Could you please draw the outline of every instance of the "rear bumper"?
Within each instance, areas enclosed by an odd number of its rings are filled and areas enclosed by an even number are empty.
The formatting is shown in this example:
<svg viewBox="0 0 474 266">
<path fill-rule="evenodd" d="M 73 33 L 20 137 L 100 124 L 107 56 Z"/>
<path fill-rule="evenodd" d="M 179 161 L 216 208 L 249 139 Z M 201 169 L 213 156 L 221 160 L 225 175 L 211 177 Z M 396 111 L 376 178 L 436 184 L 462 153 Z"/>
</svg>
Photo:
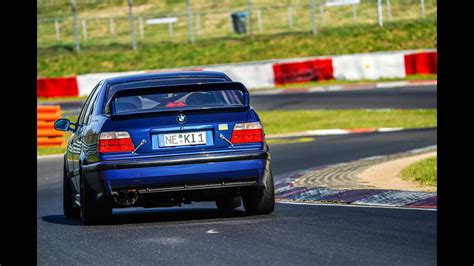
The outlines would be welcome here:
<svg viewBox="0 0 474 266">
<path fill-rule="evenodd" d="M 104 161 L 90 164 L 82 167 L 84 173 L 107 170 L 124 169 L 136 168 L 179 165 L 188 164 L 223 162 L 243 160 L 266 159 L 270 159 L 270 154 L 266 151 L 240 151 L 238 152 L 228 152 L 215 154 L 176 156 L 170 156 L 162 158 L 140 159 L 134 159 L 110 161 Z"/>
<path fill-rule="evenodd" d="M 241 151 L 188 156 L 177 156 L 158 158 L 103 161 L 83 166 L 82 170 L 88 182 L 98 195 L 102 194 L 111 195 L 112 191 L 122 188 L 137 188 L 142 191 L 159 192 L 161 188 L 166 191 L 187 189 L 185 190 L 201 189 L 203 184 L 238 184 L 242 181 L 254 181 L 256 185 L 262 185 L 262 179 L 265 169 L 269 167 L 270 155 L 267 151 Z"/>
</svg>

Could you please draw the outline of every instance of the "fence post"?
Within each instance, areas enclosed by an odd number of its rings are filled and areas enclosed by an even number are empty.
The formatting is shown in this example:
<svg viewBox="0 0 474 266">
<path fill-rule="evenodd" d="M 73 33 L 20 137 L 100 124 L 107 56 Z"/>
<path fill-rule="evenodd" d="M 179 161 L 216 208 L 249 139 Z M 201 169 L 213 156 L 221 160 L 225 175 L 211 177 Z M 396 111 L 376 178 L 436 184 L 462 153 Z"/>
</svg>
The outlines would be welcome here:
<svg viewBox="0 0 474 266">
<path fill-rule="evenodd" d="M 257 12 L 258 26 L 260 34 L 261 33 L 263 32 L 263 25 L 262 18 L 261 9 L 258 9 Z"/>
<path fill-rule="evenodd" d="M 315 0 L 311 0 L 311 15 L 312 27 L 312 31 L 313 35 L 317 34 L 316 23 L 316 13 L 315 15 L 316 9 L 316 5 Z"/>
<path fill-rule="evenodd" d="M 55 26 L 56 40 L 59 41 L 60 41 L 60 31 L 58 19 L 56 17 L 55 22 Z"/>
<path fill-rule="evenodd" d="M 424 20 L 425 16 L 425 9 L 424 0 L 420 0 L 420 1 L 421 16 Z"/>
<path fill-rule="evenodd" d="M 78 30 L 77 19 L 76 8 L 76 4 L 75 0 L 71 0 L 71 4 L 73 19 L 73 27 L 75 39 L 75 48 L 79 53 L 80 49 L 79 36 Z"/>
<path fill-rule="evenodd" d="M 289 6 L 288 9 L 288 23 L 290 31 L 292 28 L 293 30 L 293 17 L 292 15 L 293 11 L 291 6 Z"/>
<path fill-rule="evenodd" d="M 377 0 L 377 11 L 378 23 L 380 27 L 383 27 L 383 17 L 382 4 L 382 0 Z"/>
<path fill-rule="evenodd" d="M 325 25 L 325 15 L 324 4 L 322 4 L 324 3 L 320 4 L 320 14 L 321 26 Z"/>
<path fill-rule="evenodd" d="M 387 16 L 389 21 L 393 20 L 392 19 L 391 8 L 390 0 L 386 0 L 387 10 Z"/>
<path fill-rule="evenodd" d="M 133 16 L 132 12 L 133 0 L 128 0 L 129 14 L 129 20 L 131 36 L 132 46 L 133 50 L 137 50 L 137 47 L 135 33 L 134 25 Z"/>
<path fill-rule="evenodd" d="M 83 36 L 86 41 L 88 39 L 87 28 L 86 20 L 84 19 L 82 19 L 82 26 Z"/>
<path fill-rule="evenodd" d="M 355 24 L 357 19 L 357 6 L 355 3 L 352 8 L 353 19 L 353 23 Z"/>
<path fill-rule="evenodd" d="M 114 19 L 112 16 L 109 20 L 110 30 L 111 36 L 114 37 L 115 37 L 115 24 Z"/>
<path fill-rule="evenodd" d="M 249 26 L 249 34 L 251 35 L 253 34 L 252 15 L 252 4 L 251 0 L 247 0 L 247 6 L 248 12 L 249 24 L 248 22 Z"/>
<path fill-rule="evenodd" d="M 190 0 L 186 0 L 186 5 L 188 20 L 189 38 L 190 42 L 193 44 L 195 43 L 195 39 L 193 29 L 193 20 L 191 8 L 190 4 Z"/>
<path fill-rule="evenodd" d="M 196 32 L 197 34 L 201 33 L 201 17 L 199 13 L 197 14 L 196 15 L 196 28 L 197 26 Z"/>
<path fill-rule="evenodd" d="M 143 40 L 144 38 L 144 28 L 143 19 L 141 15 L 139 18 L 139 23 L 140 39 Z"/>
<path fill-rule="evenodd" d="M 170 40 L 172 39 L 173 31 L 173 25 L 172 23 L 168 23 L 168 35 Z"/>
</svg>

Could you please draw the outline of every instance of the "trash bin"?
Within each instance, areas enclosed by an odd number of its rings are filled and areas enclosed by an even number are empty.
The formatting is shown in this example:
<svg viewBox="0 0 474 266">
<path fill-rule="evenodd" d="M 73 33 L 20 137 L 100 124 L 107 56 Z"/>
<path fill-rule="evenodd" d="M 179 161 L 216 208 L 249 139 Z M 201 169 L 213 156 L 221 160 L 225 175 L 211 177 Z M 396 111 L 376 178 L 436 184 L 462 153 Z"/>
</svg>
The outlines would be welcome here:
<svg viewBox="0 0 474 266">
<path fill-rule="evenodd" d="M 235 12 L 231 14 L 234 31 L 239 34 L 242 34 L 246 33 L 246 19 L 248 16 L 248 12 Z"/>
</svg>

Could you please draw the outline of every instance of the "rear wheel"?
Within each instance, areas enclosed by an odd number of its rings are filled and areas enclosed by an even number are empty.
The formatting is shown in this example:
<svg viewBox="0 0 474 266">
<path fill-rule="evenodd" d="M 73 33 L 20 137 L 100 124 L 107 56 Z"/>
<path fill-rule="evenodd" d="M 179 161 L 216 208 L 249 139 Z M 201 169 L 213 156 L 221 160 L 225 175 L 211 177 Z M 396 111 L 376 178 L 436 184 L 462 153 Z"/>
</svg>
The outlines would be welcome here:
<svg viewBox="0 0 474 266">
<path fill-rule="evenodd" d="M 219 210 L 224 211 L 230 211 L 241 206 L 242 199 L 241 196 L 237 196 L 235 197 L 229 197 L 221 198 L 216 200 L 216 205 Z"/>
<path fill-rule="evenodd" d="M 80 210 L 80 215 L 82 223 L 86 225 L 95 224 L 99 224 L 106 223 L 111 218 L 112 212 L 112 207 L 107 201 L 103 200 L 97 201 L 95 198 L 95 194 L 87 182 L 87 181 L 81 173 L 80 184 L 80 191 L 81 195 L 80 199 L 81 203 Z"/>
<path fill-rule="evenodd" d="M 64 164 L 63 177 L 63 211 L 65 218 L 79 218 L 80 216 L 80 208 L 76 205 L 74 201 L 73 201 L 71 188 L 67 177 L 67 172 L 66 167 Z"/>
<path fill-rule="evenodd" d="M 266 175 L 264 178 L 265 188 L 263 189 L 253 188 L 248 190 L 242 195 L 244 207 L 247 213 L 252 214 L 268 214 L 274 211 L 275 200 L 274 193 L 274 189 L 273 178 L 271 170 L 266 170 Z"/>
</svg>

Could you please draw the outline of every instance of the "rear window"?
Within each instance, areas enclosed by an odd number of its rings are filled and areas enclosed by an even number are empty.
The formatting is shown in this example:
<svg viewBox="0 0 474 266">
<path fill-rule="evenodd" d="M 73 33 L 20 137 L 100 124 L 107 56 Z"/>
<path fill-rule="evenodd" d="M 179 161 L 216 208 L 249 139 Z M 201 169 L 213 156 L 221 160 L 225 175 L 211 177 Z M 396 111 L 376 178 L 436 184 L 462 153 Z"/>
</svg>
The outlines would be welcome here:
<svg viewBox="0 0 474 266">
<path fill-rule="evenodd" d="M 195 109 L 216 108 L 237 107 L 244 106 L 244 95 L 242 91 L 237 89 L 217 89 L 215 90 L 198 90 L 174 92 L 167 91 L 157 92 L 143 91 L 143 93 L 130 95 L 125 94 L 116 96 L 113 100 L 115 108 L 115 114 L 137 113 L 168 110 L 183 109 Z"/>
</svg>

